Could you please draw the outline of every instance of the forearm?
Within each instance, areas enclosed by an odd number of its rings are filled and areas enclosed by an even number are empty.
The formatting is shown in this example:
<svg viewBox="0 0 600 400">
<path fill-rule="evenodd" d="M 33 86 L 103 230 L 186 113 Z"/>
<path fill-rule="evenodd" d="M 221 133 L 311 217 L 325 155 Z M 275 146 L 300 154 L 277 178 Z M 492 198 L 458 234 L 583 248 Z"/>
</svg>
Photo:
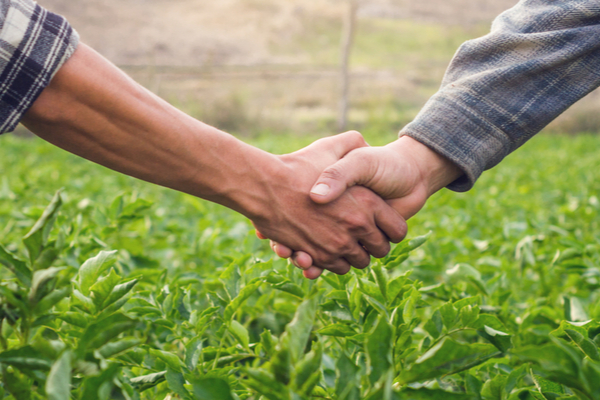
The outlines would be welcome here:
<svg viewBox="0 0 600 400">
<path fill-rule="evenodd" d="M 413 175 L 416 177 L 416 184 L 420 185 L 428 198 L 441 189 L 449 185 L 462 175 L 462 171 L 456 164 L 432 149 L 416 140 L 408 136 L 403 136 L 395 141 L 385 146 L 392 150 L 394 157 L 407 160 L 409 163 L 395 164 L 401 167 L 394 174 L 398 177 L 407 172 L 400 169 L 405 168 L 407 164 L 416 167 L 417 172 Z"/>
<path fill-rule="evenodd" d="M 227 134 L 196 120 L 173 107 L 136 83 L 101 56 L 81 43 L 76 52 L 59 71 L 26 114 L 22 122 L 37 135 L 66 150 L 117 171 L 154 183 L 184 192 L 225 205 L 252 218 L 258 211 L 252 208 L 265 196 L 266 186 L 260 184 L 268 174 L 272 159 L 271 155 L 246 144 Z"/>
<path fill-rule="evenodd" d="M 426 105 L 416 119 L 401 132 L 425 144 L 458 165 L 466 173 L 463 177 L 450 185 L 452 189 L 460 191 L 468 190 L 484 170 L 491 168 L 537 133 L 574 103 L 600 85 L 600 7 L 594 2 L 575 0 L 560 2 L 545 0 L 526 0 L 496 19 L 490 35 L 465 43 L 459 50 L 448 70 L 440 90 Z"/>
</svg>

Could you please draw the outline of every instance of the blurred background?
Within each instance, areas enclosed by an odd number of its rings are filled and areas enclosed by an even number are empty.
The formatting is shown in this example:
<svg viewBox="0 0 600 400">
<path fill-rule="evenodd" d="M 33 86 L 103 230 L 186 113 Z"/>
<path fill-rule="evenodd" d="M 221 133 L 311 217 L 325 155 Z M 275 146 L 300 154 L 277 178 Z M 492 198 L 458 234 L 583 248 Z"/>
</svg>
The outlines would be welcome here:
<svg viewBox="0 0 600 400">
<path fill-rule="evenodd" d="M 121 68 L 141 84 L 189 114 L 230 133 L 251 137 L 263 134 L 298 134 L 323 135 L 335 133 L 344 128 L 382 134 L 395 133 L 413 118 L 428 98 L 437 90 L 449 61 L 461 42 L 487 34 L 495 16 L 516 4 L 516 0 L 220 0 L 39 0 L 41 5 L 68 18 L 83 40 Z M 600 92 L 594 92 L 549 126 L 546 131 L 568 134 L 600 131 Z"/>
</svg>

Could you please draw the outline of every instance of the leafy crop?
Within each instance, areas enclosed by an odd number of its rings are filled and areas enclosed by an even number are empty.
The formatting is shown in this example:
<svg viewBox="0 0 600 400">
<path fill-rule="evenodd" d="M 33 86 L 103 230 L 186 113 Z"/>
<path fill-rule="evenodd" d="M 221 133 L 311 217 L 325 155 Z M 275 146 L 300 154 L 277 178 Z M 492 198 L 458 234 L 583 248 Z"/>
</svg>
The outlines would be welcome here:
<svg viewBox="0 0 600 400">
<path fill-rule="evenodd" d="M 120 399 L 287 400 L 310 399 L 360 400 L 427 399 L 501 400 L 600 399 L 600 309 L 598 305 L 600 238 L 598 223 L 600 185 L 589 171 L 597 171 L 600 163 L 584 150 L 600 143 L 600 139 L 584 137 L 575 139 L 546 138 L 521 151 L 530 157 L 508 160 L 503 168 L 488 175 L 470 195 L 442 194 L 411 224 L 418 233 L 367 269 L 342 276 L 326 274 L 317 282 L 309 282 L 283 261 L 271 259 L 266 246 L 251 236 L 249 225 L 227 211 L 192 198 L 136 183 L 69 157 L 48 152 L 45 146 L 32 147 L 42 161 L 27 157 L 20 141 L 8 142 L 7 166 L 12 157 L 22 156 L 0 186 L 0 257 L 2 267 L 0 289 L 0 399 Z M 33 172 L 32 162 L 71 166 L 51 184 L 52 167 L 41 167 L 47 174 Z M 65 190 L 49 196 L 59 184 L 65 184 Z M 571 165 L 568 175 L 556 161 Z"/>
</svg>

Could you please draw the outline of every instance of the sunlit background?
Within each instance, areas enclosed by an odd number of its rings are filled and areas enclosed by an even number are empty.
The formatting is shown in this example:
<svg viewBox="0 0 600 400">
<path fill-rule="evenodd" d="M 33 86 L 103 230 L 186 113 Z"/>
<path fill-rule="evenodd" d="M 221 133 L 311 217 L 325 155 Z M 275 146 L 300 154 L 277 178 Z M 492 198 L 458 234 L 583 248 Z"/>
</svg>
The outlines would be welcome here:
<svg viewBox="0 0 600 400">
<path fill-rule="evenodd" d="M 287 133 L 318 135 L 334 134 L 340 129 L 340 103 L 343 97 L 342 57 L 352 2 L 347 0 L 82 0 L 41 0 L 40 4 L 68 18 L 83 40 L 120 67 L 141 84 L 191 115 L 228 132 L 244 136 Z M 462 42 L 486 34 L 495 16 L 516 4 L 516 0 L 362 0 L 355 3 L 357 7 L 352 43 L 349 47 L 348 111 L 346 127 L 376 134 L 393 134 L 412 119 L 428 98 L 437 90 L 451 57 Z M 578 104 L 549 127 L 549 131 L 569 134 L 600 131 L 600 94 L 596 92 Z"/>
</svg>

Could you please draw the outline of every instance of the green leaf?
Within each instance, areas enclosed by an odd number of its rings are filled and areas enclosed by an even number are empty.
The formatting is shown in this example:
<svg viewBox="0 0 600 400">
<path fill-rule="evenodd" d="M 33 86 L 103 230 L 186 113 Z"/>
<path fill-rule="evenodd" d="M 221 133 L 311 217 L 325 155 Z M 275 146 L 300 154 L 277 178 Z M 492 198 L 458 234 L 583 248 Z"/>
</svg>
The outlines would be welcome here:
<svg viewBox="0 0 600 400">
<path fill-rule="evenodd" d="M 368 280 L 359 278 L 358 280 L 359 290 L 363 293 L 369 296 L 377 301 L 381 304 L 385 304 L 385 300 L 380 289 L 378 285 Z"/>
<path fill-rule="evenodd" d="M 71 294 L 71 287 L 70 286 L 56 289 L 51 292 L 43 297 L 36 305 L 34 311 L 35 315 L 40 315 L 45 313 L 62 300 Z"/>
<path fill-rule="evenodd" d="M 59 190 L 54 196 L 51 202 L 44 211 L 42 215 L 27 234 L 23 237 L 23 241 L 28 251 L 31 263 L 33 264 L 40 254 L 47 242 L 48 237 L 62 203 L 61 195 Z"/>
<path fill-rule="evenodd" d="M 98 349 L 111 340 L 115 338 L 120 334 L 132 328 L 136 325 L 136 321 L 122 314 L 115 314 L 91 324 L 87 328 L 84 332 L 78 344 L 77 353 L 81 356 L 85 351 Z"/>
<path fill-rule="evenodd" d="M 72 290 L 72 295 L 71 301 L 75 304 L 77 304 L 77 307 L 82 309 L 91 314 L 95 312 L 95 306 L 90 298 L 84 295 L 76 289 Z"/>
<path fill-rule="evenodd" d="M 24 261 L 19 260 L 18 258 L 7 250 L 0 244 L 0 263 L 10 270 L 17 278 L 22 283 L 27 287 L 31 286 L 32 272 Z"/>
<path fill-rule="evenodd" d="M 32 267 L 33 271 L 45 269 L 50 267 L 58 257 L 62 249 L 57 247 L 57 244 L 54 242 L 49 242 L 46 246 L 41 252 L 38 256 L 34 263 L 33 263 Z"/>
<path fill-rule="evenodd" d="M 388 299 L 387 295 L 388 279 L 387 275 L 379 263 L 373 265 L 372 270 L 376 282 L 379 287 L 383 299 L 387 301 Z"/>
<path fill-rule="evenodd" d="M 288 348 L 290 352 L 292 363 L 298 362 L 303 354 L 309 339 L 314 322 L 316 318 L 316 314 L 321 294 L 318 292 L 313 294 L 301 303 L 298 307 L 293 320 L 287 325 L 284 333 L 281 338 L 279 345 L 280 348 Z"/>
<path fill-rule="evenodd" d="M 485 325 L 482 329 L 478 330 L 479 335 L 487 340 L 495 346 L 502 352 L 505 353 L 512 347 L 511 337 L 512 336 L 504 332 L 499 331 Z"/>
<path fill-rule="evenodd" d="M 568 321 L 586 321 L 590 319 L 580 300 L 576 297 L 571 297 L 565 296 L 563 297 L 565 318 Z"/>
<path fill-rule="evenodd" d="M 24 370 L 50 370 L 52 364 L 47 358 L 43 357 L 40 353 L 30 346 L 25 346 L 20 348 L 8 350 L 0 353 L 0 363 L 11 365 Z"/>
<path fill-rule="evenodd" d="M 113 312 L 120 308 L 123 303 L 118 301 L 123 299 L 123 297 L 127 295 L 133 288 L 137 284 L 138 280 L 134 278 L 134 280 L 129 281 L 115 286 L 108 297 L 101 306 L 104 308 L 106 308 L 112 305 L 116 305 L 117 303 L 122 304 L 117 307 L 117 306 L 111 308 Z"/>
<path fill-rule="evenodd" d="M 340 323 L 336 323 L 327 326 L 318 331 L 318 333 L 325 336 L 342 337 L 346 337 L 355 336 L 357 332 L 347 324 Z"/>
<path fill-rule="evenodd" d="M 386 269 L 391 263 L 391 267 L 395 267 L 408 258 L 408 253 L 423 245 L 428 239 L 432 232 L 430 231 L 425 235 L 414 238 L 410 240 L 406 240 L 396 245 L 392 250 L 388 256 L 384 258 L 382 262 L 386 265 Z"/>
<path fill-rule="evenodd" d="M 398 394 L 396 398 L 398 400 L 479 400 L 479 396 L 475 395 L 460 393 L 447 392 L 439 389 L 428 389 L 424 388 L 416 389 L 407 388 Z"/>
<path fill-rule="evenodd" d="M 459 263 L 452 268 L 447 270 L 446 273 L 450 278 L 451 282 L 454 282 L 460 280 L 466 280 L 474 284 L 474 285 L 483 295 L 488 295 L 488 292 L 484 282 L 481 279 L 481 273 L 476 269 L 470 265 L 463 263 Z"/>
<path fill-rule="evenodd" d="M 124 339 L 119 341 L 108 343 L 104 345 L 97 350 L 97 354 L 103 358 L 109 358 L 125 351 L 142 343 L 139 339 Z"/>
<path fill-rule="evenodd" d="M 101 310 L 104 302 L 111 293 L 113 289 L 118 283 L 122 278 L 115 272 L 114 268 L 111 268 L 109 272 L 106 276 L 99 278 L 90 288 L 90 296 L 94 303 L 96 307 L 96 309 Z"/>
<path fill-rule="evenodd" d="M 367 338 L 365 346 L 367 354 L 367 363 L 369 372 L 369 379 L 372 385 L 386 374 L 389 369 L 393 366 L 392 354 L 393 328 L 384 316 L 381 316 L 376 326 Z"/>
<path fill-rule="evenodd" d="M 585 326 L 587 323 L 585 325 L 581 325 L 581 323 L 574 323 L 566 321 L 561 321 L 559 328 L 549 333 L 552 334 L 551 335 L 565 339 L 568 338 L 566 331 L 568 329 L 576 331 L 584 337 L 588 337 L 588 331 Z M 591 321 L 586 321 L 589 322 Z"/>
<path fill-rule="evenodd" d="M 447 302 L 439 308 L 440 313 L 444 324 L 449 331 L 454 325 L 458 315 L 458 311 L 451 302 Z"/>
<path fill-rule="evenodd" d="M 179 396 L 182 399 L 189 399 L 190 395 L 186 388 L 184 387 L 185 383 L 185 379 L 182 373 L 178 371 L 168 368 L 166 375 L 166 379 L 169 389 Z"/>
<path fill-rule="evenodd" d="M 312 388 L 304 386 L 310 382 L 312 376 L 316 373 L 320 373 L 320 369 L 323 356 L 323 348 L 321 342 L 319 340 L 313 344 L 312 350 L 295 366 L 294 371 L 293 386 L 297 391 L 308 392 L 312 392 Z"/>
<path fill-rule="evenodd" d="M 338 400 L 359 400 L 360 396 L 359 387 L 360 389 L 359 376 L 360 368 L 355 365 L 343 352 L 336 364 L 336 373 L 337 377 L 336 381 L 335 390 Z"/>
<path fill-rule="evenodd" d="M 551 393 L 556 394 L 565 394 L 565 391 L 562 385 L 544 379 L 540 376 L 532 374 L 531 376 L 533 381 L 539 393 L 545 396 Z"/>
<path fill-rule="evenodd" d="M 586 337 L 585 338 L 582 334 L 575 330 L 570 329 L 566 329 L 565 332 L 569 339 L 573 341 L 582 352 L 591 359 L 595 361 L 600 361 L 600 355 L 596 344 Z"/>
<path fill-rule="evenodd" d="M 193 393 L 196 399 L 209 400 L 235 400 L 231 393 L 229 386 L 226 381 L 216 378 L 206 378 L 202 379 L 198 379 L 191 382 L 193 390 Z"/>
<path fill-rule="evenodd" d="M 232 320 L 229 326 L 229 330 L 231 333 L 242 346 L 242 347 L 249 350 L 249 334 L 246 328 L 236 320 Z"/>
<path fill-rule="evenodd" d="M 272 285 L 275 289 L 288 293 L 300 299 L 304 298 L 306 294 L 304 290 L 299 285 L 289 282 L 283 282 L 276 284 Z"/>
<path fill-rule="evenodd" d="M 150 354 L 164 362 L 168 367 L 178 372 L 181 372 L 184 365 L 180 358 L 176 355 L 172 353 L 160 350 L 150 349 Z"/>
<path fill-rule="evenodd" d="M 117 255 L 117 250 L 112 251 L 102 251 L 96 256 L 87 260 L 79 269 L 78 278 L 79 289 L 84 296 L 89 296 L 91 287 L 94 285 L 102 273 L 107 269 L 116 261 Z"/>
<path fill-rule="evenodd" d="M 130 379 L 131 384 L 140 392 L 151 388 L 157 385 L 162 382 L 166 380 L 166 371 L 154 373 L 133 378 Z"/>
<path fill-rule="evenodd" d="M 426 323 L 423 328 L 431 335 L 433 339 L 436 339 L 442 334 L 444 325 L 442 317 L 439 309 L 433 313 L 431 318 Z"/>
<path fill-rule="evenodd" d="M 550 336 L 551 342 L 541 346 L 527 346 L 517 349 L 513 349 L 512 353 L 523 361 L 529 361 L 538 364 L 541 370 L 547 378 L 570 387 L 586 391 L 586 384 L 581 381 L 581 368 L 583 356 L 575 349 L 560 339 Z"/>
<path fill-rule="evenodd" d="M 71 354 L 69 351 L 65 351 L 52 366 L 48 375 L 45 387 L 47 397 L 48 395 L 48 400 L 69 400 L 71 392 Z"/>
<path fill-rule="evenodd" d="M 466 305 L 460 309 L 459 316 L 461 323 L 464 327 L 471 327 L 477 321 L 480 314 L 480 310 L 478 306 Z"/>
<path fill-rule="evenodd" d="M 497 375 L 491 379 L 487 380 L 484 384 L 481 391 L 481 396 L 483 400 L 502 400 L 506 398 L 507 394 L 505 391 L 507 376 L 505 375 Z"/>
<path fill-rule="evenodd" d="M 414 287 L 411 292 L 404 305 L 403 312 L 403 322 L 410 323 L 415 316 L 416 309 L 418 301 L 421 299 L 421 293 L 417 290 Z"/>
<path fill-rule="evenodd" d="M 28 297 L 31 305 L 35 306 L 42 297 L 47 294 L 46 285 L 53 279 L 62 271 L 66 268 L 63 267 L 59 268 L 53 267 L 47 269 L 36 271 L 33 276 L 31 287 Z"/>
<path fill-rule="evenodd" d="M 414 364 L 400 373 L 398 380 L 403 384 L 421 381 L 452 374 L 477 365 L 494 356 L 500 354 L 494 346 L 487 344 L 463 344 L 446 337 L 416 360 Z"/>
<path fill-rule="evenodd" d="M 271 370 L 276 380 L 281 383 L 285 385 L 289 384 L 291 380 L 292 370 L 292 364 L 291 353 L 288 347 L 284 347 L 278 349 L 271 360 Z"/>
<path fill-rule="evenodd" d="M 12 370 L 12 371 L 7 368 L 2 368 L 2 382 L 7 391 L 11 394 L 14 399 L 19 400 L 30 400 L 32 397 L 32 385 L 29 381 L 25 375 L 16 370 Z"/>
<path fill-rule="evenodd" d="M 223 318 L 226 322 L 230 321 L 233 317 L 236 311 L 238 311 L 246 300 L 255 293 L 262 284 L 263 283 L 259 281 L 252 284 L 247 285 L 240 291 L 239 295 L 228 304 L 224 312 Z"/>
<path fill-rule="evenodd" d="M 202 351 L 203 341 L 200 337 L 196 337 L 191 340 L 186 346 L 185 363 L 186 367 L 191 371 L 193 371 L 197 368 L 199 358 Z"/>
<path fill-rule="evenodd" d="M 479 315 L 476 321 L 472 326 L 476 329 L 480 329 L 483 330 L 485 326 L 487 326 L 502 332 L 506 332 L 507 330 L 506 326 L 495 316 L 490 314 L 479 314 Z"/>
<path fill-rule="evenodd" d="M 277 400 L 290 399 L 289 390 L 286 386 L 279 382 L 268 372 L 262 369 L 248 369 L 246 372 L 249 378 L 244 385 L 259 393 L 270 400 Z"/>
</svg>

